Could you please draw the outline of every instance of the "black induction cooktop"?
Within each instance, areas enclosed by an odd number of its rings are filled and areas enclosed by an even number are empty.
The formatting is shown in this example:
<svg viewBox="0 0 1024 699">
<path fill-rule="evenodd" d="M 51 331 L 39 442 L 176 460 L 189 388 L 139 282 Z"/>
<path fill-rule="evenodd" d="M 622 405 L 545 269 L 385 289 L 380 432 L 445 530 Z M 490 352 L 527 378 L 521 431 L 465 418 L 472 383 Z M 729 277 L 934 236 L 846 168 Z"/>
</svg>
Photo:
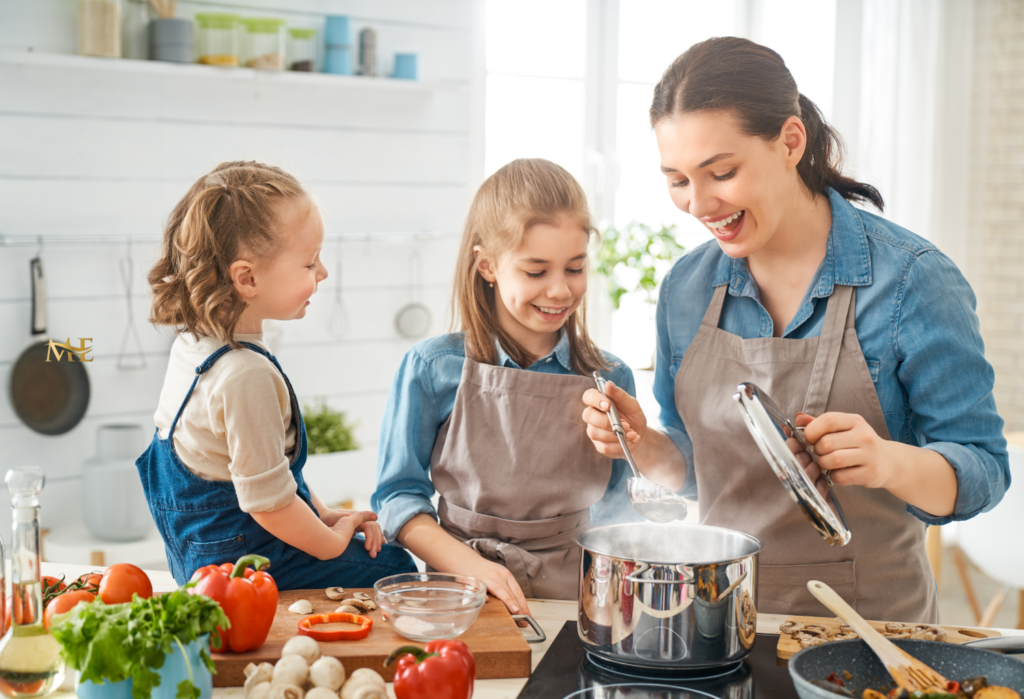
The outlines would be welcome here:
<svg viewBox="0 0 1024 699">
<path fill-rule="evenodd" d="M 672 673 L 656 673 L 642 677 L 589 656 L 579 638 L 575 621 L 567 621 L 516 699 L 708 699 L 791 699 L 797 696 L 787 668 L 779 665 L 776 656 L 777 636 L 759 635 L 749 656 L 740 663 L 718 669 L 695 676 L 677 676 Z"/>
</svg>

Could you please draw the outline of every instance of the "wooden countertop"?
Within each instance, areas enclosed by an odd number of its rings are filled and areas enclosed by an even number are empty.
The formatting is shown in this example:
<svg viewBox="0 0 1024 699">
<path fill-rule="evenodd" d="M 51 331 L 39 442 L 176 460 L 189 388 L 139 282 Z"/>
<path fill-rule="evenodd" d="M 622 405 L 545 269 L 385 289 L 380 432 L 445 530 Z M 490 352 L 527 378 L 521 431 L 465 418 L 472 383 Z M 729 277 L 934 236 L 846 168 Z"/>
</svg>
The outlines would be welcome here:
<svg viewBox="0 0 1024 699">
<path fill-rule="evenodd" d="M 576 618 L 577 604 L 573 601 L 529 600 L 530 609 L 547 636 L 546 643 L 532 645 L 532 667 L 535 668 L 565 622 Z M 514 699 L 526 683 L 526 678 L 476 681 L 474 699 Z M 63 574 L 70 580 L 82 574 L 93 571 L 96 567 L 51 563 L 42 563 L 42 574 L 59 576 Z M 778 634 L 780 624 L 785 620 L 786 615 L 758 614 L 757 630 L 759 634 Z M 168 571 L 146 571 L 153 583 L 155 592 L 168 592 L 178 587 Z M 213 695 L 215 699 L 245 699 L 242 687 L 214 689 Z M 60 699 L 71 699 L 75 695 L 69 691 L 60 691 L 50 696 Z M 1012 629 L 997 629 L 1004 635 L 1024 635 L 1024 630 Z M 394 698 L 393 687 L 389 684 L 389 695 Z M 73 685 L 67 683 L 63 686 L 69 688 Z"/>
</svg>

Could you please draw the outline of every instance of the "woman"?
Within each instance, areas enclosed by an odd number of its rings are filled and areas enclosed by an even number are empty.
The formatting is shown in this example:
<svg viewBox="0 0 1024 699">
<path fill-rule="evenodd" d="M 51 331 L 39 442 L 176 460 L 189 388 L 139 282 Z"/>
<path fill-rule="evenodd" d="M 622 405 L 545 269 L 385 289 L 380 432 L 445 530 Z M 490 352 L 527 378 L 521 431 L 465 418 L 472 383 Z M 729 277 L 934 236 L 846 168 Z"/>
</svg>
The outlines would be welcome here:
<svg viewBox="0 0 1024 699">
<path fill-rule="evenodd" d="M 801 94 L 779 54 L 744 39 L 728 37 L 699 42 L 672 63 L 655 89 L 650 115 L 673 203 L 705 224 L 716 238 L 681 258 L 662 283 L 657 314 L 658 348 L 655 387 L 664 431 L 650 430 L 637 402 L 618 389 L 608 390 L 628 428 L 635 460 L 650 473 L 657 463 L 665 485 L 698 497 L 702 522 L 746 531 L 762 540 L 758 609 L 764 612 L 821 615 L 825 610 L 805 589 L 809 579 L 824 580 L 868 618 L 914 622 L 938 621 L 936 592 L 924 545 L 926 525 L 968 518 L 996 506 L 1009 483 L 1007 450 L 992 394 L 994 372 L 984 358 L 973 293 L 953 263 L 925 239 L 849 203 L 855 200 L 883 208 L 882 196 L 872 187 L 840 175 L 840 141 L 813 103 Z M 757 384 L 799 422 L 835 486 L 853 536 L 846 547 L 828 547 L 786 494 L 744 427 L 731 396 L 743 380 Z M 585 394 L 588 434 L 602 455 L 621 456 L 605 413 L 608 401 L 593 389 Z M 812 482 L 820 478 L 818 467 L 800 454 Z"/>
</svg>

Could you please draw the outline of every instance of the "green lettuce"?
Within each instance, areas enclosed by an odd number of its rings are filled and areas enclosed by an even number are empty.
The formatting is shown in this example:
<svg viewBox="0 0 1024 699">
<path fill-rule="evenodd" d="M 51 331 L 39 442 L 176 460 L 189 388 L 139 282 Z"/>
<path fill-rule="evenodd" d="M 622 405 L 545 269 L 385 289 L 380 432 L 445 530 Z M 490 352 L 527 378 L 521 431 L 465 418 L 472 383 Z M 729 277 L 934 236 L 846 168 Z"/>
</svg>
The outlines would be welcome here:
<svg viewBox="0 0 1024 699">
<path fill-rule="evenodd" d="M 153 688 L 161 684 L 157 671 L 162 667 L 166 656 L 177 645 L 184 655 L 184 646 L 215 630 L 219 626 L 227 629 L 230 624 L 219 604 L 206 596 L 189 594 L 185 587 L 172 592 L 145 599 L 135 596 L 130 603 L 107 605 L 98 599 L 90 603 L 81 603 L 65 614 L 54 618 L 49 632 L 62 644 L 62 654 L 68 666 L 80 672 L 82 681 L 101 683 L 105 680 L 112 683 L 132 678 L 134 699 L 149 699 Z M 189 666 L 189 678 L 178 684 L 177 699 L 198 699 L 201 693 L 192 680 L 192 670 Z M 205 646 L 200 651 L 200 658 L 212 673 L 216 671 Z"/>
</svg>

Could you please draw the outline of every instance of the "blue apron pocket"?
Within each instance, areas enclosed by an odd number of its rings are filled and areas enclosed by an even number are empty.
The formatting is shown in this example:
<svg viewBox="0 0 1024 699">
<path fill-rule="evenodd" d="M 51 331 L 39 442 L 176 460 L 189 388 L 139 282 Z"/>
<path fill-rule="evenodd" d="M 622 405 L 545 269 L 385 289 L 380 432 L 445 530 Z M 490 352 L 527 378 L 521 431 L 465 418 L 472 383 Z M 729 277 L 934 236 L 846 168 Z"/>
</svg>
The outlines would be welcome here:
<svg viewBox="0 0 1024 699">
<path fill-rule="evenodd" d="M 210 542 L 202 542 L 191 540 L 187 542 L 188 551 L 189 577 L 198 569 L 207 565 L 218 565 L 228 562 L 234 563 L 237 559 L 247 554 L 244 535 L 240 534 L 231 538 Z"/>
</svg>

